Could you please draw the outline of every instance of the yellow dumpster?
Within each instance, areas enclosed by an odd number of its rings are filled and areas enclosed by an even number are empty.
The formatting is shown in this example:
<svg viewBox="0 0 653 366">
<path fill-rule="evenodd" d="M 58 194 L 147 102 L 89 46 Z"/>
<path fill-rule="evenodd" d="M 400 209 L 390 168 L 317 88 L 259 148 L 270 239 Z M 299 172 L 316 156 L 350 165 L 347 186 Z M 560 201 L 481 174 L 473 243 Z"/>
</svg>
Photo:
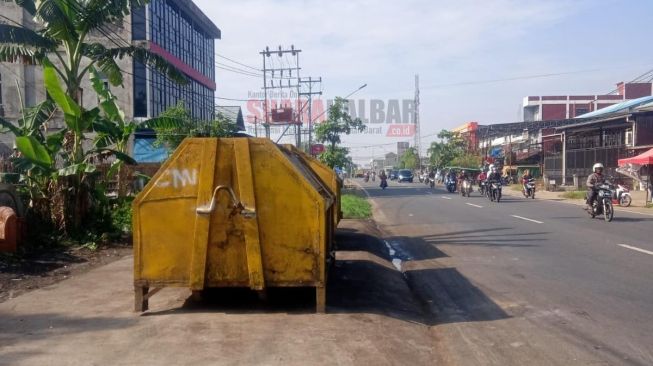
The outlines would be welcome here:
<svg viewBox="0 0 653 366">
<path fill-rule="evenodd" d="M 334 218 L 335 198 L 331 191 L 298 155 L 282 149 L 267 139 L 243 138 L 191 138 L 184 141 L 136 198 L 133 205 L 135 311 L 147 311 L 149 297 L 163 287 L 187 287 L 194 291 L 218 287 L 246 287 L 260 291 L 270 287 L 315 287 L 317 311 L 324 312 L 327 269 L 333 258 L 332 237 L 335 226 Z"/>
<path fill-rule="evenodd" d="M 291 153 L 298 155 L 330 189 L 335 196 L 336 200 L 336 208 L 334 211 L 334 219 L 336 226 L 342 218 L 341 203 L 341 191 L 343 183 L 341 179 L 334 170 L 330 168 L 318 160 L 307 154 L 293 145 L 285 144 L 286 145 L 281 145 Z"/>
</svg>

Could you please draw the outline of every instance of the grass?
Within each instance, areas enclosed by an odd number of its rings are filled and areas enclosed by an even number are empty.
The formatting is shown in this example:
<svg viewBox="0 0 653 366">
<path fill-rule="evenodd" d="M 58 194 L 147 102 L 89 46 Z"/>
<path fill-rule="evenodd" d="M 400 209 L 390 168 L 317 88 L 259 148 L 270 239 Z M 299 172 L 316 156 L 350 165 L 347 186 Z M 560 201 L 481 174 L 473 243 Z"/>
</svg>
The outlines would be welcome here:
<svg viewBox="0 0 653 366">
<path fill-rule="evenodd" d="M 560 196 L 567 199 L 585 199 L 587 194 L 586 191 L 570 191 L 566 192 L 561 195 Z"/>
<path fill-rule="evenodd" d="M 369 219 L 372 215 L 372 211 L 370 203 L 364 198 L 354 194 L 343 194 L 341 198 L 342 198 L 342 205 L 343 217 L 346 219 Z"/>
</svg>

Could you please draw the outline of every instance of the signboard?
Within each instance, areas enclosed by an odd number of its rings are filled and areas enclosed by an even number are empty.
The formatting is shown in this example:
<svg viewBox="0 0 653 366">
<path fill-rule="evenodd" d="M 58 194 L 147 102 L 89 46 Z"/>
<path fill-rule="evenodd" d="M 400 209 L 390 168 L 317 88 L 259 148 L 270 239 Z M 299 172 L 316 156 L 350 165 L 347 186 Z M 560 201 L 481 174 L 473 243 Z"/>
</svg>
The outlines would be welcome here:
<svg viewBox="0 0 653 366">
<path fill-rule="evenodd" d="M 311 154 L 314 155 L 318 155 L 324 152 L 325 150 L 325 146 L 322 144 L 313 144 L 311 147 Z"/>
</svg>

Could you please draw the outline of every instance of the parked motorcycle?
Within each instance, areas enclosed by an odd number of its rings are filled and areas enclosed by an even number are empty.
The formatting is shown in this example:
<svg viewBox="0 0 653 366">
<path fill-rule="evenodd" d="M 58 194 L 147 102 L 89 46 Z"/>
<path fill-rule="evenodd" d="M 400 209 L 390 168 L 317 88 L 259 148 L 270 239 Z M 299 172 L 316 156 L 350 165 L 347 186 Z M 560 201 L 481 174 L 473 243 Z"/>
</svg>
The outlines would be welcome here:
<svg viewBox="0 0 653 366">
<path fill-rule="evenodd" d="M 470 180 L 466 179 L 462 182 L 462 186 L 460 190 L 463 197 L 470 197 L 470 195 L 472 191 L 472 184 Z"/>
<path fill-rule="evenodd" d="M 612 222 L 614 215 L 614 211 L 612 201 L 613 196 L 614 192 L 610 184 L 605 183 L 598 187 L 598 197 L 593 203 L 591 208 L 588 212 L 593 219 L 597 216 L 603 215 L 606 222 Z"/>
<path fill-rule="evenodd" d="M 620 206 L 624 207 L 628 207 L 630 206 L 632 202 L 632 198 L 628 188 L 618 183 L 616 191 L 615 189 L 613 199 L 617 201 Z"/>
<path fill-rule="evenodd" d="M 531 178 L 526 182 L 525 187 L 522 191 L 524 196 L 527 198 L 530 198 L 535 199 L 535 194 L 536 188 L 535 179 Z"/>
<path fill-rule="evenodd" d="M 489 197 L 492 202 L 496 201 L 497 203 L 500 202 L 502 195 L 502 186 L 501 182 L 491 182 L 488 188 L 488 193 Z"/>
</svg>

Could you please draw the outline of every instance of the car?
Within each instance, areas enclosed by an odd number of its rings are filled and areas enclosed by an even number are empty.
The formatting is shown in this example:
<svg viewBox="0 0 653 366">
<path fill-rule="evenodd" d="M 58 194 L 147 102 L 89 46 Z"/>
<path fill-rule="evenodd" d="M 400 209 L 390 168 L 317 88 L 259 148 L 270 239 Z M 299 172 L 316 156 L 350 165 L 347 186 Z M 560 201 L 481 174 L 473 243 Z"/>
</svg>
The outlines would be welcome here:
<svg viewBox="0 0 653 366">
<path fill-rule="evenodd" d="M 392 170 L 389 175 L 389 179 L 392 180 L 397 180 L 398 178 L 398 174 L 399 174 L 397 170 Z"/>
<path fill-rule="evenodd" d="M 414 178 L 412 171 L 405 169 L 401 170 L 399 170 L 397 179 L 399 183 L 400 182 L 408 182 L 412 183 Z"/>
</svg>

